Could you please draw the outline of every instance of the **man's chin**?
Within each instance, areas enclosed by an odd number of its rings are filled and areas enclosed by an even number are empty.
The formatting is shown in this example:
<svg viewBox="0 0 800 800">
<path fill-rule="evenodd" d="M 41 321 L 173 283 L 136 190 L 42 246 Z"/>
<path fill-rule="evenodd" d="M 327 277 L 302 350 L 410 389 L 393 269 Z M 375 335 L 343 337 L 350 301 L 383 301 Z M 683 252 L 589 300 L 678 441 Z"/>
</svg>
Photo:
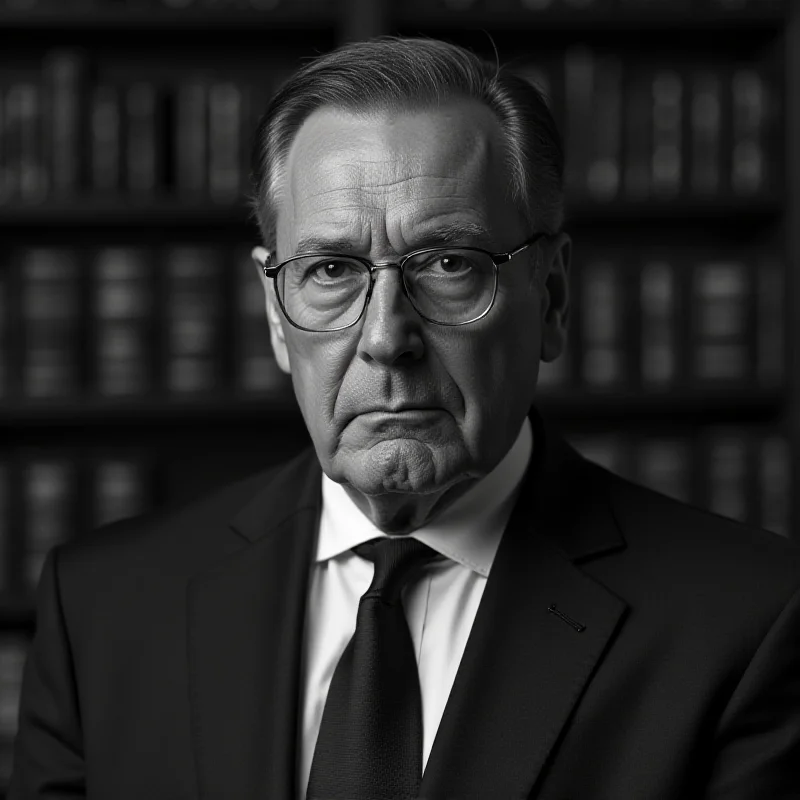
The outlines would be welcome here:
<svg viewBox="0 0 800 800">
<path fill-rule="evenodd" d="M 463 449 L 453 444 L 443 446 L 411 438 L 391 438 L 373 444 L 363 449 L 340 452 L 334 461 L 331 477 L 366 495 L 377 495 L 389 493 L 429 494 L 443 491 L 460 479 L 461 467 L 465 466 Z"/>
</svg>

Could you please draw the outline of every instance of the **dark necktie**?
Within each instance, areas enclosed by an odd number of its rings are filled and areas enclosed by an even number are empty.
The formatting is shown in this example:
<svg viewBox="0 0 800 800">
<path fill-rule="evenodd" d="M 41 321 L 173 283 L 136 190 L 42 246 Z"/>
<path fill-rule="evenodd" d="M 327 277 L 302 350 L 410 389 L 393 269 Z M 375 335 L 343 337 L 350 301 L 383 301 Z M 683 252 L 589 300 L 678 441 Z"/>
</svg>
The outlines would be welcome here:
<svg viewBox="0 0 800 800">
<path fill-rule="evenodd" d="M 374 539 L 353 549 L 358 555 L 374 562 L 375 568 L 372 584 L 360 599 L 355 632 L 341 656 L 331 680 L 310 772 L 307 800 L 405 800 L 418 797 L 422 774 L 422 725 L 420 685 L 413 644 L 401 601 L 401 590 L 418 568 L 438 554 L 418 540 L 404 537 Z"/>
</svg>

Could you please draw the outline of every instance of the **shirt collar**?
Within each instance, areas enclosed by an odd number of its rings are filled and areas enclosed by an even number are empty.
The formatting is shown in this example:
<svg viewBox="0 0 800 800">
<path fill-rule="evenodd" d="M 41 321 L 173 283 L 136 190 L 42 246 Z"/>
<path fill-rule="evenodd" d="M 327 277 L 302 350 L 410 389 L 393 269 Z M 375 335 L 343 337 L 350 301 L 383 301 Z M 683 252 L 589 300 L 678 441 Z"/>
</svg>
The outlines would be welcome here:
<svg viewBox="0 0 800 800">
<path fill-rule="evenodd" d="M 513 446 L 495 468 L 427 525 L 414 531 L 411 535 L 445 556 L 487 578 L 532 452 L 533 436 L 530 422 L 526 416 Z M 333 558 L 370 539 L 386 536 L 358 508 L 341 485 L 322 474 L 322 511 L 316 558 L 317 563 Z"/>
</svg>

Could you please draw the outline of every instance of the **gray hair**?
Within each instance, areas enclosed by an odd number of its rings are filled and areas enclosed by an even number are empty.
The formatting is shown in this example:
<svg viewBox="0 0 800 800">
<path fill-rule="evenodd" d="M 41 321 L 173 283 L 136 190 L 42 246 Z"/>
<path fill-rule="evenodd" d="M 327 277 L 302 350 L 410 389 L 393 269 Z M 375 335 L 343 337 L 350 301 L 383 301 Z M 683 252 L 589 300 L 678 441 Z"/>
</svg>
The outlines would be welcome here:
<svg viewBox="0 0 800 800">
<path fill-rule="evenodd" d="M 258 125 L 254 140 L 251 209 L 268 249 L 275 248 L 276 202 L 288 151 L 302 123 L 317 109 L 328 106 L 356 112 L 434 107 L 452 98 L 474 99 L 487 105 L 496 115 L 506 136 L 506 161 L 509 173 L 511 198 L 533 230 L 556 233 L 563 223 L 563 151 L 560 135 L 541 90 L 506 66 L 493 65 L 462 47 L 430 38 L 381 37 L 347 44 L 312 61 L 293 75 L 274 95 Z"/>
</svg>

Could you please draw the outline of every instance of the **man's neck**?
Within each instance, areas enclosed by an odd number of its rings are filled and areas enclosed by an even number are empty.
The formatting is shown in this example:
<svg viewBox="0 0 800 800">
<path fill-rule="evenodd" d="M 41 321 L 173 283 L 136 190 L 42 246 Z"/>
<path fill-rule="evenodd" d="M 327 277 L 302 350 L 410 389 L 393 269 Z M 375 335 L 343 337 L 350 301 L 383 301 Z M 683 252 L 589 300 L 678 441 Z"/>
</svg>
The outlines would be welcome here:
<svg viewBox="0 0 800 800">
<path fill-rule="evenodd" d="M 442 491 L 428 494 L 394 493 L 386 493 L 378 495 L 366 495 L 345 484 L 343 486 L 347 494 L 360 511 L 380 530 L 391 535 L 405 535 L 424 526 L 465 493 L 477 482 L 476 478 L 469 477 L 448 487 Z"/>
</svg>

